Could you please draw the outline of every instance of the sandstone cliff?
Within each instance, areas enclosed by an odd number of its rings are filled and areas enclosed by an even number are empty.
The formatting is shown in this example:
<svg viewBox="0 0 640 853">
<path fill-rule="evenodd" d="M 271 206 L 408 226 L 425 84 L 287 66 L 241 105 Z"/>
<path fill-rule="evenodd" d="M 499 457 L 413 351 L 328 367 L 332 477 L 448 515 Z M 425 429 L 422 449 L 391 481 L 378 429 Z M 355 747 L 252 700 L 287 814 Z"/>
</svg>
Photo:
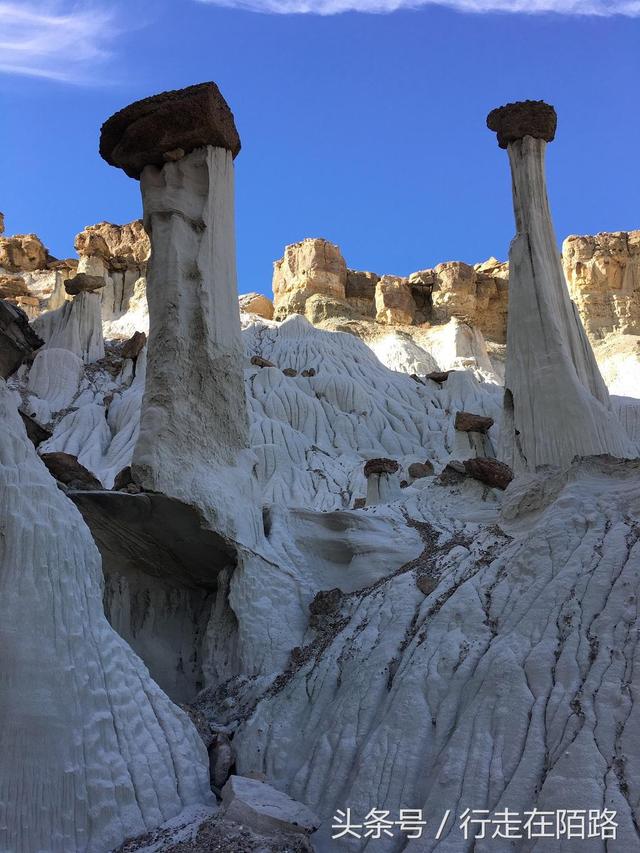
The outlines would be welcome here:
<svg viewBox="0 0 640 853">
<path fill-rule="evenodd" d="M 309 320 L 317 324 L 332 320 L 368 320 L 384 326 L 414 327 L 443 325 L 453 318 L 479 329 L 488 342 L 505 344 L 508 307 L 509 264 L 493 258 L 473 266 L 454 260 L 403 277 L 349 270 L 338 246 L 317 238 L 286 246 L 283 258 L 274 264 L 273 286 L 275 318 L 280 320 L 293 313 L 305 314 Z M 571 295 L 577 307 L 589 338 L 596 343 L 612 333 L 640 335 L 640 231 L 631 231 L 567 237 L 563 246 L 563 264 Z"/>
</svg>

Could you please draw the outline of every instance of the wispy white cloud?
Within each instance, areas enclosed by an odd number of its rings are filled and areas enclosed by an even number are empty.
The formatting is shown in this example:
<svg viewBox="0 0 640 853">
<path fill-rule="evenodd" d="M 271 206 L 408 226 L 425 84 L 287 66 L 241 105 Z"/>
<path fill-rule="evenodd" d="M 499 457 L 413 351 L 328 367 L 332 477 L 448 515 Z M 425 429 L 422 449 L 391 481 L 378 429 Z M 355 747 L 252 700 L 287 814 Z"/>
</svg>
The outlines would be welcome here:
<svg viewBox="0 0 640 853">
<path fill-rule="evenodd" d="M 402 10 L 413 10 L 431 6 L 448 7 L 462 12 L 475 13 L 497 12 L 527 14 L 555 13 L 560 15 L 610 17 L 615 16 L 640 17 L 640 0 L 198 0 L 215 6 L 275 14 L 306 14 L 331 15 L 347 12 L 376 13 L 390 13 Z"/>
<path fill-rule="evenodd" d="M 71 83 L 80 83 L 98 79 L 98 71 L 110 57 L 109 45 L 117 32 L 112 2 L 109 10 L 104 3 L 55 0 L 0 0 L 0 74 L 31 76 Z"/>
</svg>

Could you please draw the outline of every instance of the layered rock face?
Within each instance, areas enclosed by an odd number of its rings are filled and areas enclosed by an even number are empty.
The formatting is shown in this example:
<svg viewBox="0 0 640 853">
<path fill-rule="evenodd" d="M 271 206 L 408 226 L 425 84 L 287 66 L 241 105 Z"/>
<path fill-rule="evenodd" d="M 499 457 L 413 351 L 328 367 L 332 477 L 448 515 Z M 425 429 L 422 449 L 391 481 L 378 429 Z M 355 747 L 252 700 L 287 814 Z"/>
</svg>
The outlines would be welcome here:
<svg viewBox="0 0 640 853">
<path fill-rule="evenodd" d="M 276 262 L 273 283 L 276 320 L 294 313 L 304 313 L 313 323 L 336 317 L 375 319 L 379 324 L 401 326 L 443 324 L 454 318 L 478 328 L 487 340 L 501 344 L 506 342 L 508 303 L 509 265 L 494 258 L 474 265 L 453 261 L 413 273 L 406 278 L 347 269 L 338 247 L 324 240 L 314 239 L 286 246 L 284 258 Z M 640 231 L 568 237 L 562 246 L 562 262 L 571 297 L 575 303 L 590 341 L 595 344 L 611 333 L 640 335 Z M 321 296 L 310 305 L 305 303 L 315 296 Z"/>
<path fill-rule="evenodd" d="M 275 319 L 281 319 L 294 313 L 305 314 L 313 323 L 338 317 L 371 319 L 382 325 L 402 326 L 443 324 L 454 318 L 475 326 L 489 339 L 501 343 L 505 342 L 508 293 L 508 266 L 494 259 L 472 266 L 459 262 L 441 263 L 436 268 L 416 272 L 405 278 L 349 269 L 338 247 L 323 239 L 308 239 L 286 247 L 284 257 L 274 264 L 273 284 Z"/>
<path fill-rule="evenodd" d="M 284 257 L 274 263 L 273 285 L 275 319 L 280 320 L 292 313 L 303 313 L 306 300 L 315 294 L 344 300 L 347 275 L 346 264 L 338 247 L 325 240 L 308 238 L 301 242 L 286 247 Z"/>
<path fill-rule="evenodd" d="M 640 231 L 603 233 L 593 236 L 570 236 L 563 243 L 563 265 L 571 296 L 577 307 L 586 331 L 592 341 L 597 341 L 612 333 L 640 335 Z"/>
<path fill-rule="evenodd" d="M 51 477 L 27 437 L 12 394 L 0 378 L 0 513 L 4 522 L 0 548 L 0 742 L 3 757 L 0 767 L 0 849 L 17 853 L 34 853 L 37 849 L 59 853 L 106 853 L 128 836 L 138 834 L 179 813 L 185 806 L 210 800 L 206 752 L 188 718 L 172 704 L 151 679 L 144 664 L 108 624 L 103 611 L 100 556 L 86 525 Z"/>
<path fill-rule="evenodd" d="M 128 338 L 136 331 L 148 332 L 148 316 L 146 300 L 146 269 L 150 251 L 150 242 L 141 220 L 136 220 L 123 226 L 105 222 L 88 227 L 76 236 L 75 247 L 80 257 L 78 272 L 104 278 L 104 286 L 101 292 L 101 310 L 107 337 Z"/>
<path fill-rule="evenodd" d="M 9 237 L 0 237 L 0 267 L 9 272 L 32 271 L 46 268 L 49 260 L 48 252 L 40 239 L 34 234 L 20 235 Z"/>
</svg>

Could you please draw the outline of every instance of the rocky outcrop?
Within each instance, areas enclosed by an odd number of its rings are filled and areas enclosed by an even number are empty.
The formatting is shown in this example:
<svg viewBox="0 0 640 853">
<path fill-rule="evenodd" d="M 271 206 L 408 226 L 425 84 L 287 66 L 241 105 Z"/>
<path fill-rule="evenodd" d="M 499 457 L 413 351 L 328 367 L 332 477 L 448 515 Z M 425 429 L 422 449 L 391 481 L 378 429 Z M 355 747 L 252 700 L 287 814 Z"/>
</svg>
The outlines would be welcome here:
<svg viewBox="0 0 640 853">
<path fill-rule="evenodd" d="M 407 281 L 401 278 L 394 276 L 385 275 L 378 281 L 375 292 L 376 320 L 380 323 L 390 325 L 410 325 L 414 320 L 416 309 L 416 305 L 411 293 L 411 289 Z"/>
<path fill-rule="evenodd" d="M 323 239 L 308 239 L 286 247 L 284 257 L 275 263 L 273 282 L 275 319 L 280 320 L 294 313 L 303 313 L 314 325 L 338 319 L 375 321 L 382 325 L 405 326 L 446 324 L 452 317 L 478 327 L 488 339 L 501 343 L 505 341 L 508 294 L 508 265 L 493 258 L 474 267 L 458 262 L 440 263 L 436 268 L 418 271 L 405 278 L 348 269 L 338 247 Z"/>
<path fill-rule="evenodd" d="M 563 265 L 571 296 L 577 307 L 586 332 L 592 341 L 598 341 L 612 333 L 631 335 L 640 335 L 640 231 L 601 233 L 594 236 L 570 236 L 563 243 Z"/>
<path fill-rule="evenodd" d="M 122 358 L 137 359 L 147 342 L 147 336 L 144 332 L 136 331 L 130 339 L 124 342 L 120 351 Z"/>
<path fill-rule="evenodd" d="M 104 285 L 100 292 L 101 308 L 105 337 L 118 339 L 129 338 L 137 329 L 148 330 L 148 314 L 146 296 L 146 271 L 150 250 L 150 241 L 140 219 L 123 225 L 103 222 L 87 227 L 75 237 L 75 246 L 80 258 L 78 269 L 80 274 L 103 279 Z"/>
<path fill-rule="evenodd" d="M 65 280 L 64 284 L 66 292 L 69 296 L 74 296 L 84 292 L 92 293 L 95 291 L 104 287 L 106 282 L 103 277 L 89 275 L 85 273 L 79 273 L 72 278 Z"/>
<path fill-rule="evenodd" d="M 307 238 L 301 242 L 287 246 L 283 258 L 275 262 L 272 285 L 274 297 L 274 319 L 281 320 L 293 313 L 304 313 L 306 300 L 315 294 L 344 299 L 347 276 L 346 263 L 338 247 L 326 240 Z"/>
<path fill-rule="evenodd" d="M 260 833 L 287 832 L 309 835 L 316 831 L 320 824 L 320 820 L 308 807 L 265 783 L 254 779 L 232 775 L 222 790 L 222 802 L 223 814 L 225 818 L 250 827 L 254 831 Z"/>
<path fill-rule="evenodd" d="M 76 456 L 62 452 L 41 453 L 41 458 L 49 471 L 56 480 L 70 489 L 81 490 L 102 490 L 102 484 L 86 467 L 79 463 Z"/>
<path fill-rule="evenodd" d="M 0 237 L 0 268 L 8 272 L 26 272 L 45 269 L 49 260 L 48 251 L 40 239 L 34 234 L 22 234 L 9 237 Z"/>
<path fill-rule="evenodd" d="M 76 236 L 74 244 L 80 258 L 100 258 L 109 272 L 118 271 L 122 272 L 136 268 L 141 275 L 144 271 L 150 254 L 150 242 L 141 220 L 136 220 L 122 225 L 104 222 L 87 227 Z"/>
<path fill-rule="evenodd" d="M 274 311 L 274 306 L 272 300 L 260 293 L 252 292 L 252 293 L 241 295 L 239 298 L 240 311 L 247 313 L 254 314 L 268 320 L 273 319 Z"/>
<path fill-rule="evenodd" d="M 347 274 L 345 288 L 345 298 L 349 305 L 357 312 L 368 317 L 374 318 L 376 313 L 376 306 L 375 302 L 376 294 L 376 287 L 381 277 L 375 273 L 363 271 L 358 271 L 351 269 L 347 269 Z"/>
<path fill-rule="evenodd" d="M 137 101 L 110 117 L 102 126 L 100 137 L 100 154 L 109 164 L 122 169 L 129 177 L 140 178 L 144 168 L 151 165 L 161 168 L 166 162 L 175 162 L 199 148 L 210 147 L 228 150 L 235 159 L 241 147 L 232 112 L 215 83 L 208 82 L 166 92 Z"/>
<path fill-rule="evenodd" d="M 469 412 L 462 411 L 458 411 L 455 416 L 454 427 L 457 430 L 467 432 L 478 432 L 485 433 L 493 426 L 494 422 L 493 418 L 484 416 Z"/>
<path fill-rule="evenodd" d="M 0 300 L 0 377 L 7 378 L 15 372 L 25 359 L 31 358 L 36 349 L 42 346 L 43 342 L 30 326 L 27 317 L 19 308 L 4 301 Z"/>
</svg>

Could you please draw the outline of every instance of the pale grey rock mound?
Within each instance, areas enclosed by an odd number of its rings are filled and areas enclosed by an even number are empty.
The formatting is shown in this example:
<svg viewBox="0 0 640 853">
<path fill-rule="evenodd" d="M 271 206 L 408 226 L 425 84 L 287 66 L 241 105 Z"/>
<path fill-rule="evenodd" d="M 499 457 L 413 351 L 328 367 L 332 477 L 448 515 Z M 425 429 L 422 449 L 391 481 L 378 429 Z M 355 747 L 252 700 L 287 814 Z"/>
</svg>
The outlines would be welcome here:
<svg viewBox="0 0 640 853">
<path fill-rule="evenodd" d="M 186 806 L 210 801 L 206 752 L 192 725 L 150 678 L 146 667 L 109 625 L 103 612 L 100 556 L 78 512 L 58 488 L 27 437 L 12 394 L 0 378 L 0 515 L 4 522 L 0 539 L 0 673 L 11 689 L 0 690 L 0 799 L 4 807 L 0 828 L 0 849 L 17 853 L 45 850 L 49 853 L 108 853 L 128 836 L 141 834 L 182 811 Z"/>
<path fill-rule="evenodd" d="M 41 314 L 33 323 L 33 328 L 45 341 L 45 347 L 49 348 L 66 349 L 78 356 L 85 362 L 89 363 L 102 359 L 105 355 L 100 298 L 94 293 L 84 289 L 70 301 L 66 301 L 60 308 Z"/>
<path fill-rule="evenodd" d="M 308 835 L 316 831 L 320 824 L 320 820 L 307 806 L 294 800 L 287 795 L 265 783 L 241 776 L 232 775 L 222 790 L 222 801 L 223 815 L 228 819 L 248 826 L 253 830 L 260 833 L 281 832 L 303 833 Z"/>
<path fill-rule="evenodd" d="M 633 757 L 640 721 L 635 711 L 630 675 L 637 652 L 633 630 L 640 563 L 638 463 L 596 459 L 578 462 L 544 510 L 496 526 L 499 516 L 473 520 L 487 502 L 468 480 L 459 486 L 435 487 L 412 498 L 402 507 L 423 538 L 423 552 L 377 583 L 342 596 L 325 621 L 310 628 L 289 664 L 265 690 L 254 684 L 237 689 L 234 709 L 212 708 L 213 717 L 234 724 L 238 773 L 265 772 L 270 782 L 316 810 L 324 821 L 314 845 L 321 851 L 369 849 L 364 838 L 347 846 L 331 840 L 329 826 L 337 810 L 349 807 L 360 822 L 374 807 L 388 809 L 394 818 L 408 804 L 440 819 L 449 808 L 458 816 L 466 807 L 512 810 L 603 807 L 617 811 L 619 849 L 634 849 L 638 840 L 634 811 L 640 776 Z M 415 849 L 448 851 L 464 849 L 457 822 L 451 819 L 440 842 L 428 833 Z M 399 849 L 400 836 L 377 845 L 386 852 Z M 493 850 L 497 841 L 475 842 L 477 850 Z M 603 841 L 593 841 L 593 850 L 604 851 Z"/>
</svg>

